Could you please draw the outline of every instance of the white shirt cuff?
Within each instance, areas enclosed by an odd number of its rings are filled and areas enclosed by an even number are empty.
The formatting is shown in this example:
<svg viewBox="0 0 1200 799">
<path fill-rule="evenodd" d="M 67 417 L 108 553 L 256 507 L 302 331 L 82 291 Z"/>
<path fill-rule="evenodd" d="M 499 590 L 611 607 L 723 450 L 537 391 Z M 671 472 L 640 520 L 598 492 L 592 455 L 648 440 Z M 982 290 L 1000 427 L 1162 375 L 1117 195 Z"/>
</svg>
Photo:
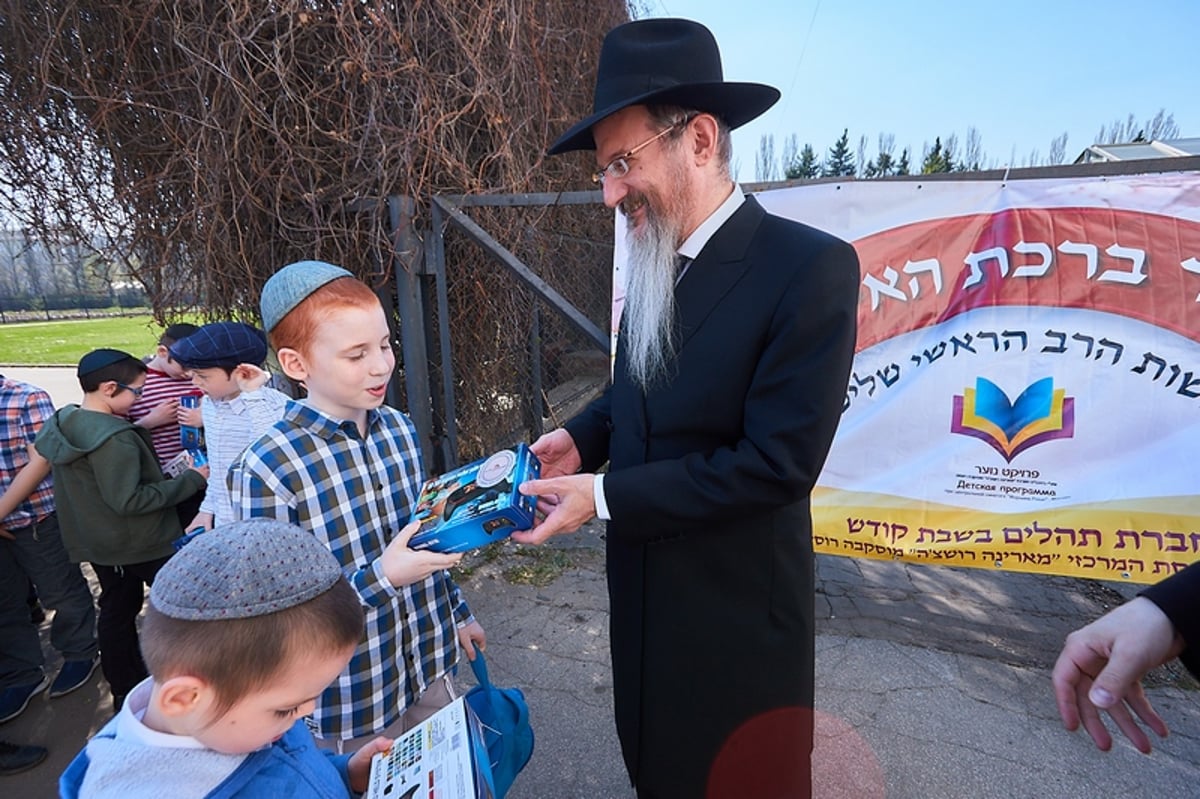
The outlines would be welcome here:
<svg viewBox="0 0 1200 799">
<path fill-rule="evenodd" d="M 597 518 L 607 521 L 611 519 L 604 492 L 603 485 L 603 474 L 597 474 L 594 481 L 593 492 Z"/>
</svg>

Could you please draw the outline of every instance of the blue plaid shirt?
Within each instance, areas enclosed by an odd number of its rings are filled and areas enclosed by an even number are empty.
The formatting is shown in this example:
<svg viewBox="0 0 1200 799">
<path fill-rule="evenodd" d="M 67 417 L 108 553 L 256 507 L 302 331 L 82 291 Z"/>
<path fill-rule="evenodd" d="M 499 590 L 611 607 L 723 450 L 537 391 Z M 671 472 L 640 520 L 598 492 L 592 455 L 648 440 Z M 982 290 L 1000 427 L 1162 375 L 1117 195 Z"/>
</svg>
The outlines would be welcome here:
<svg viewBox="0 0 1200 799">
<path fill-rule="evenodd" d="M 456 626 L 471 621 L 469 609 L 447 571 L 438 572 L 420 583 L 394 588 L 385 577 L 379 560 L 388 543 L 407 522 L 423 479 L 414 425 L 404 414 L 386 406 L 368 413 L 366 438 L 360 436 L 353 422 L 334 419 L 302 402 L 292 402 L 281 419 L 236 460 L 229 474 L 230 498 L 238 518 L 267 517 L 286 521 L 312 531 L 340 561 L 347 578 L 363 600 L 367 630 L 345 672 L 320 696 L 312 719 L 316 734 L 323 738 L 343 739 L 374 734 L 395 721 L 437 679 L 447 674 L 459 658 Z"/>
</svg>

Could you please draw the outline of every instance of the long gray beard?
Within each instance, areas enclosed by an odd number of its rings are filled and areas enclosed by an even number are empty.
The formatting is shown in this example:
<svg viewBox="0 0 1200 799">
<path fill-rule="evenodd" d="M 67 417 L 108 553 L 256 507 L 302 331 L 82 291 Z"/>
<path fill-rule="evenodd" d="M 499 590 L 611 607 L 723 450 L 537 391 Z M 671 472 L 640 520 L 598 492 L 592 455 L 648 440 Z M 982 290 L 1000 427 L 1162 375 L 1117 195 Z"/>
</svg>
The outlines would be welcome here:
<svg viewBox="0 0 1200 799">
<path fill-rule="evenodd" d="M 631 380 L 644 391 L 648 391 L 658 378 L 665 376 L 675 353 L 671 334 L 676 313 L 674 291 L 676 279 L 677 233 L 661 214 L 650 214 L 644 231 L 632 232 L 628 239 L 629 253 L 625 297 L 623 309 L 625 345 L 628 373 Z"/>
</svg>

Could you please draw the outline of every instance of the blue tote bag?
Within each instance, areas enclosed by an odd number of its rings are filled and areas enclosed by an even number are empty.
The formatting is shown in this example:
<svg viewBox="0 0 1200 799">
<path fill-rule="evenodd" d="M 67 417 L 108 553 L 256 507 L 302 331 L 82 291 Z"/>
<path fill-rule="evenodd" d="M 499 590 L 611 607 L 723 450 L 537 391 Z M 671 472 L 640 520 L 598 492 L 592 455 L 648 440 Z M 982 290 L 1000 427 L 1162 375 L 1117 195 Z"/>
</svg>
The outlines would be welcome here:
<svg viewBox="0 0 1200 799">
<path fill-rule="evenodd" d="M 475 646 L 476 658 L 469 663 L 479 684 L 465 694 L 464 699 L 481 722 L 491 767 L 496 799 L 503 799 L 517 775 L 529 761 L 534 747 L 534 734 L 529 719 L 528 707 L 521 690 L 517 688 L 496 688 L 490 681 L 484 655 Z"/>
</svg>

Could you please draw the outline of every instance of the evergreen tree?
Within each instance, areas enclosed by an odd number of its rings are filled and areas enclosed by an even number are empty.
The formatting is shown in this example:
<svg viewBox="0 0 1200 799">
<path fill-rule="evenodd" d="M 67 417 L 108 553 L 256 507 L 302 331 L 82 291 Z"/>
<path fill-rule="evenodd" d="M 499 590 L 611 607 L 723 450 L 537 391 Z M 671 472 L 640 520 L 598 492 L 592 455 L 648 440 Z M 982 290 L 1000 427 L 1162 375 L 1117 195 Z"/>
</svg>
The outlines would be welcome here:
<svg viewBox="0 0 1200 799">
<path fill-rule="evenodd" d="M 902 152 L 899 160 L 896 165 L 895 174 L 897 175 L 906 176 L 911 174 L 911 169 L 908 148 L 905 148 Z"/>
<path fill-rule="evenodd" d="M 920 174 L 929 174 L 942 173 L 951 171 L 952 165 L 952 161 L 947 158 L 947 154 L 944 150 L 940 137 L 936 137 L 934 147 L 926 151 L 922 164 Z"/>
<path fill-rule="evenodd" d="M 864 170 L 864 176 L 869 177 L 884 177 L 895 173 L 897 167 L 892 154 L 894 149 L 894 136 L 890 134 L 880 134 L 877 158 L 869 162 Z"/>
<path fill-rule="evenodd" d="M 843 133 L 830 150 L 828 158 L 822 170 L 822 176 L 853 176 L 855 172 L 854 157 L 850 150 L 848 139 L 848 129 L 844 129 Z"/>
<path fill-rule="evenodd" d="M 811 179 L 817 177 L 821 171 L 813 147 L 806 143 L 795 160 L 787 166 L 785 173 L 786 179 Z"/>
</svg>

